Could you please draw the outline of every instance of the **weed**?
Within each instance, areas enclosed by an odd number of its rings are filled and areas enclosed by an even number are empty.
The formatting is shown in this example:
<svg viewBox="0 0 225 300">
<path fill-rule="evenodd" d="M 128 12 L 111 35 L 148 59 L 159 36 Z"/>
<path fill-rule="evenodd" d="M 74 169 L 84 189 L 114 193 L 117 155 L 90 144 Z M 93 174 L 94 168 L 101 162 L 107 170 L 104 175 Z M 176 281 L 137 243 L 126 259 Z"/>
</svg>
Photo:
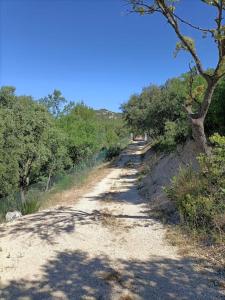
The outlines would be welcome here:
<svg viewBox="0 0 225 300">
<path fill-rule="evenodd" d="M 39 199 L 34 197 L 35 198 L 27 199 L 26 202 L 21 205 L 21 211 L 22 215 L 32 214 L 33 213 L 37 212 L 40 208 L 41 204 Z"/>
</svg>

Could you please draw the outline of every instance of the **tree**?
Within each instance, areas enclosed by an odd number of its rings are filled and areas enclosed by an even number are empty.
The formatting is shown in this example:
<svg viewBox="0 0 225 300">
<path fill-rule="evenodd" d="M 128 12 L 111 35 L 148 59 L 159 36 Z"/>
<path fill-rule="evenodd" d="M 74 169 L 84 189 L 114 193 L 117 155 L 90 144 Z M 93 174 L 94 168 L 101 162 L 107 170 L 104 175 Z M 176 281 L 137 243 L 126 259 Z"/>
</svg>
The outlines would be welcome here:
<svg viewBox="0 0 225 300">
<path fill-rule="evenodd" d="M 61 111 L 63 104 L 67 102 L 66 101 L 64 97 L 62 95 L 61 91 L 55 89 L 52 94 L 50 94 L 46 97 L 40 99 L 39 102 L 44 105 L 53 116 L 58 117 Z"/>
<path fill-rule="evenodd" d="M 192 136 L 202 152 L 209 153 L 209 149 L 206 138 L 204 124 L 211 102 L 214 91 L 219 81 L 225 74 L 224 70 L 225 68 L 225 26 L 223 23 L 223 17 L 225 9 L 225 0 L 198 0 L 209 6 L 210 6 L 216 10 L 217 16 L 215 20 L 215 28 L 203 28 L 191 23 L 180 16 L 176 14 L 176 5 L 181 0 L 128 0 L 132 7 L 131 12 L 139 13 L 141 15 L 149 15 L 157 13 L 164 17 L 172 28 L 180 41 L 176 44 L 176 52 L 183 50 L 189 52 L 195 64 L 195 69 L 198 74 L 200 74 L 205 81 L 205 87 L 201 103 L 196 108 L 195 99 L 191 92 L 190 94 L 189 101 L 184 106 L 192 126 Z M 195 44 L 193 39 L 184 35 L 181 29 L 181 24 L 185 25 L 194 30 L 201 32 L 204 36 L 209 35 L 216 44 L 218 51 L 218 60 L 214 70 L 210 72 L 204 69 L 196 49 Z"/>
<path fill-rule="evenodd" d="M 0 107 L 4 107 L 11 108 L 13 104 L 14 104 L 16 100 L 15 91 L 16 90 L 15 87 L 9 86 L 4 86 L 0 88 Z"/>
<path fill-rule="evenodd" d="M 78 103 L 70 108 L 73 108 L 58 120 L 60 126 L 68 137 L 68 147 L 71 159 L 74 165 L 79 161 L 88 157 L 92 155 L 98 151 L 101 146 L 100 127 L 94 110 L 90 108 L 83 103 Z"/>
<path fill-rule="evenodd" d="M 44 176 L 48 175 L 47 176 L 47 179 L 45 191 L 48 191 L 51 181 L 52 176 L 54 175 L 61 170 L 62 170 L 66 167 L 67 168 L 69 167 L 71 162 L 69 156 L 68 157 L 67 144 L 67 139 L 63 131 L 53 124 L 52 125 L 48 130 L 48 136 L 46 148 L 48 159 L 43 165 L 41 170 Z"/>
<path fill-rule="evenodd" d="M 9 109 L 0 107 L 0 112 L 0 198 L 5 197 L 11 194 L 17 190 L 19 178 L 18 161 L 18 156 L 17 154 L 18 144 L 14 136 L 16 125 L 14 121 L 12 112 Z"/>
<path fill-rule="evenodd" d="M 214 93 L 212 103 L 209 109 L 209 110 L 205 123 L 205 128 L 208 135 L 214 135 L 212 134 L 216 132 L 221 135 L 225 135 L 225 81 L 224 79 L 219 82 L 219 83 L 216 88 Z"/>
<path fill-rule="evenodd" d="M 43 106 L 36 102 L 31 97 L 23 96 L 19 96 L 13 107 L 13 118 L 16 125 L 14 136 L 15 142 L 17 146 L 16 153 L 17 151 L 19 174 L 19 181 L 18 185 L 20 190 L 21 201 L 25 203 L 25 194 L 30 184 L 36 182 L 42 165 L 48 160 L 50 155 L 48 147 L 49 139 L 48 141 L 49 131 L 53 125 L 53 121 L 51 116 Z"/>
<path fill-rule="evenodd" d="M 185 113 L 182 109 L 182 105 L 187 95 L 187 81 L 185 78 L 186 75 L 182 75 L 181 77 L 168 80 L 164 85 L 160 86 L 150 85 L 149 87 L 145 87 L 139 95 L 131 96 L 130 100 L 121 107 L 126 121 L 134 133 L 139 133 L 148 132 L 153 137 L 158 137 L 164 135 L 166 122 L 168 121 L 176 123 L 176 127 L 180 129 L 183 135 L 186 135 L 187 129 L 187 118 Z"/>
</svg>

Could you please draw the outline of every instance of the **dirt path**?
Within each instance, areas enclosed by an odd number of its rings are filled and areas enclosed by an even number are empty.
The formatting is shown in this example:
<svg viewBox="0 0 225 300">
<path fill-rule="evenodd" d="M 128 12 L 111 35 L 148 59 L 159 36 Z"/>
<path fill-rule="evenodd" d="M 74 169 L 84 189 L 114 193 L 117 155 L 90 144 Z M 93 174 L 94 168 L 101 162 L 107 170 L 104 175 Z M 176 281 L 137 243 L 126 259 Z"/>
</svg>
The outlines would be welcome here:
<svg viewBox="0 0 225 300">
<path fill-rule="evenodd" d="M 196 269 L 196 261 L 191 258 L 179 257 L 175 248 L 167 244 L 164 238 L 165 230 L 161 224 L 149 217 L 147 204 L 138 194 L 136 187 L 137 173 L 137 167 L 140 163 L 140 151 L 142 146 L 134 144 L 122 155 L 118 164 L 104 179 L 97 184 L 93 191 L 84 196 L 78 203 L 70 206 L 63 206 L 25 217 L 15 222 L 0 227 L 0 270 L 1 282 L 0 299 L 110 299 L 147 299 L 225 299 L 213 285 L 213 275 L 209 270 L 203 274 Z"/>
</svg>

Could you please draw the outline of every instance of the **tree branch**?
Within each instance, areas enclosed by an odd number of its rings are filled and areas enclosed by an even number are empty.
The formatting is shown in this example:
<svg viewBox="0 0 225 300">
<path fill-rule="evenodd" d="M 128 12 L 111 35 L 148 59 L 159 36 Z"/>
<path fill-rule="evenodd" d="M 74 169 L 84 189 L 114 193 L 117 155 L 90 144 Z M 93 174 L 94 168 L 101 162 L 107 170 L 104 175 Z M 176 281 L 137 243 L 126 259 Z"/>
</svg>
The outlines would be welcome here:
<svg viewBox="0 0 225 300">
<path fill-rule="evenodd" d="M 196 52 L 195 51 L 185 39 L 185 38 L 181 33 L 178 23 L 173 14 L 166 4 L 164 0 L 156 0 L 158 4 L 162 11 L 163 16 L 164 15 L 168 22 L 173 28 L 178 37 L 186 48 L 187 48 L 189 52 L 193 58 L 196 64 L 196 66 L 200 74 L 204 77 L 207 82 L 211 79 L 211 76 L 204 72 L 201 62 Z"/>
<path fill-rule="evenodd" d="M 215 0 L 214 3 L 216 7 L 217 7 L 218 15 L 216 19 L 215 20 L 217 24 L 217 30 L 216 28 L 217 36 L 215 36 L 215 40 L 217 44 L 219 57 L 218 62 L 214 73 L 219 79 L 220 75 L 217 73 L 219 73 L 222 66 L 224 62 L 223 61 L 223 57 L 225 56 L 224 45 L 224 39 L 221 39 L 223 32 L 222 34 L 222 29 L 223 11 L 223 5 L 224 5 L 222 1 L 219 1 L 218 4 Z"/>
<path fill-rule="evenodd" d="M 174 17 L 178 19 L 181 22 L 187 25 L 192 28 L 200 31 L 204 33 L 210 33 L 213 37 L 213 30 L 211 29 L 206 29 L 199 26 L 194 25 L 189 22 L 190 21 L 185 20 L 179 16 L 177 14 L 173 13 Z"/>
</svg>

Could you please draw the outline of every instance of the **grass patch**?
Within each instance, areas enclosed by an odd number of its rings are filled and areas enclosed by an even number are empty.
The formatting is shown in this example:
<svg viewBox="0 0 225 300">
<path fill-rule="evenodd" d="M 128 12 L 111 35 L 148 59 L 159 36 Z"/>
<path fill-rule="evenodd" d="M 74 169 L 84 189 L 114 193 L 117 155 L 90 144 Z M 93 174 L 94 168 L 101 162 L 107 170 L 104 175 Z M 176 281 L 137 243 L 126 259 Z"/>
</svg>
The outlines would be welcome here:
<svg viewBox="0 0 225 300">
<path fill-rule="evenodd" d="M 20 212 L 21 210 L 22 215 L 32 214 L 33 213 L 38 212 L 41 206 L 41 202 L 39 196 L 35 194 L 31 195 L 30 195 L 28 199 L 27 197 L 25 203 L 21 204 L 21 206 L 19 208 Z"/>
</svg>

